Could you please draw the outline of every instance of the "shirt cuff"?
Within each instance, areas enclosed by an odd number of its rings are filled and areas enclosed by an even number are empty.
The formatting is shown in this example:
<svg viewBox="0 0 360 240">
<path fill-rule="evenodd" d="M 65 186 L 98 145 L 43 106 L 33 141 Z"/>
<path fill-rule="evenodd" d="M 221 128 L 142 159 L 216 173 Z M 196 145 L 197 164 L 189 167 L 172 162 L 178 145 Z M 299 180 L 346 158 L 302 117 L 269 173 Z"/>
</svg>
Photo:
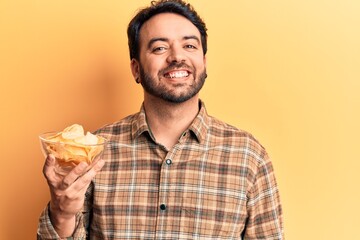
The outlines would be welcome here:
<svg viewBox="0 0 360 240">
<path fill-rule="evenodd" d="M 48 204 L 41 214 L 38 225 L 37 234 L 37 239 L 40 240 L 62 240 L 57 233 L 54 228 L 51 222 L 49 215 L 49 204 Z M 62 239 L 73 240 L 79 240 L 86 239 L 86 232 L 83 223 L 83 215 L 81 212 L 76 215 L 76 222 L 75 229 L 72 237 L 64 238 Z"/>
</svg>

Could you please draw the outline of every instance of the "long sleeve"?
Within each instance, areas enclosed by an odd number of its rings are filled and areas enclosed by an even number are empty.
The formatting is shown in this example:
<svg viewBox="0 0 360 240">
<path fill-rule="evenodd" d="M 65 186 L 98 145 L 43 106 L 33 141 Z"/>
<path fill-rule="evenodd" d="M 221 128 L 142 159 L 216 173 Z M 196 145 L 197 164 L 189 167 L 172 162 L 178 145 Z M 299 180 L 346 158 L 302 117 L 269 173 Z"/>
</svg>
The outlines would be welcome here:
<svg viewBox="0 0 360 240">
<path fill-rule="evenodd" d="M 247 209 L 248 217 L 246 227 L 244 234 L 244 239 L 264 239 L 283 240 L 284 238 L 283 228 L 282 209 L 280 202 L 280 198 L 272 164 L 268 159 L 266 152 L 264 161 L 259 162 L 258 170 L 255 176 L 254 182 L 248 197 Z"/>
<path fill-rule="evenodd" d="M 83 240 L 87 239 L 88 232 L 88 228 L 90 223 L 89 221 L 91 212 L 92 196 L 93 184 L 90 185 L 86 193 L 84 205 L 83 210 L 76 215 L 76 224 L 74 232 L 72 237 L 68 237 L 67 239 L 78 240 Z M 59 240 L 61 239 L 55 230 L 50 220 L 49 213 L 49 203 L 41 214 L 38 225 L 37 234 L 37 240 Z"/>
</svg>

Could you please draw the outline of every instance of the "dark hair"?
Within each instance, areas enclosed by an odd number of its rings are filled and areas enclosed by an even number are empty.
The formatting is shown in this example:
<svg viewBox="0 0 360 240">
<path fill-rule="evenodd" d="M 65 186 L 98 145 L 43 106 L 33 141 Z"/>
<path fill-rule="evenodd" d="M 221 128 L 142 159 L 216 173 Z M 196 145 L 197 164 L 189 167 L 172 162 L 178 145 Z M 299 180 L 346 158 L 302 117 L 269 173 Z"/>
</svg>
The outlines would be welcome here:
<svg viewBox="0 0 360 240">
<path fill-rule="evenodd" d="M 130 22 L 127 30 L 129 51 L 130 53 L 130 59 L 139 59 L 139 36 L 142 25 L 152 17 L 158 14 L 163 13 L 175 13 L 180 15 L 186 18 L 190 21 L 196 26 L 200 33 L 201 37 L 201 41 L 204 55 L 206 54 L 207 50 L 207 30 L 206 25 L 191 5 L 181 0 L 160 0 L 158 1 L 152 1 L 150 6 L 146 8 L 140 10 Z"/>
</svg>

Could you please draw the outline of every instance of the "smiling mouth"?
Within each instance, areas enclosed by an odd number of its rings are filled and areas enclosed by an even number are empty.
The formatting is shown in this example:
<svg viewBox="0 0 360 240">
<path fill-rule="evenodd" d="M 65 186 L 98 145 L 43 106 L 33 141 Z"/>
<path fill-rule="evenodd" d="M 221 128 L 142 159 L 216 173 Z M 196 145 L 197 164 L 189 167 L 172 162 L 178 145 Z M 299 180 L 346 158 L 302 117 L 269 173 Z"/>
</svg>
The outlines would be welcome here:
<svg viewBox="0 0 360 240">
<path fill-rule="evenodd" d="M 174 71 L 168 72 L 164 74 L 164 77 L 173 79 L 176 78 L 182 78 L 187 77 L 189 76 L 189 72 L 184 70 L 177 70 L 179 71 Z"/>
</svg>

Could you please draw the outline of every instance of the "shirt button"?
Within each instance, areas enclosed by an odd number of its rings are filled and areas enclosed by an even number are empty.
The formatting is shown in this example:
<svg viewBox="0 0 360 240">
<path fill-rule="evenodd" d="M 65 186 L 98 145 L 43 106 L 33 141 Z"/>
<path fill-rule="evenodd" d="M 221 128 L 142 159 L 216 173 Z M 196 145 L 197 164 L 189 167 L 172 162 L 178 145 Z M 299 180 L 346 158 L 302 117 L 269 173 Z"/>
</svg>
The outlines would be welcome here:
<svg viewBox="0 0 360 240">
<path fill-rule="evenodd" d="M 165 204 L 161 204 L 160 207 L 160 208 L 162 211 L 166 210 L 166 205 Z"/>
<path fill-rule="evenodd" d="M 170 159 L 168 159 L 165 161 L 167 165 L 171 165 L 172 164 L 172 160 Z"/>
</svg>

